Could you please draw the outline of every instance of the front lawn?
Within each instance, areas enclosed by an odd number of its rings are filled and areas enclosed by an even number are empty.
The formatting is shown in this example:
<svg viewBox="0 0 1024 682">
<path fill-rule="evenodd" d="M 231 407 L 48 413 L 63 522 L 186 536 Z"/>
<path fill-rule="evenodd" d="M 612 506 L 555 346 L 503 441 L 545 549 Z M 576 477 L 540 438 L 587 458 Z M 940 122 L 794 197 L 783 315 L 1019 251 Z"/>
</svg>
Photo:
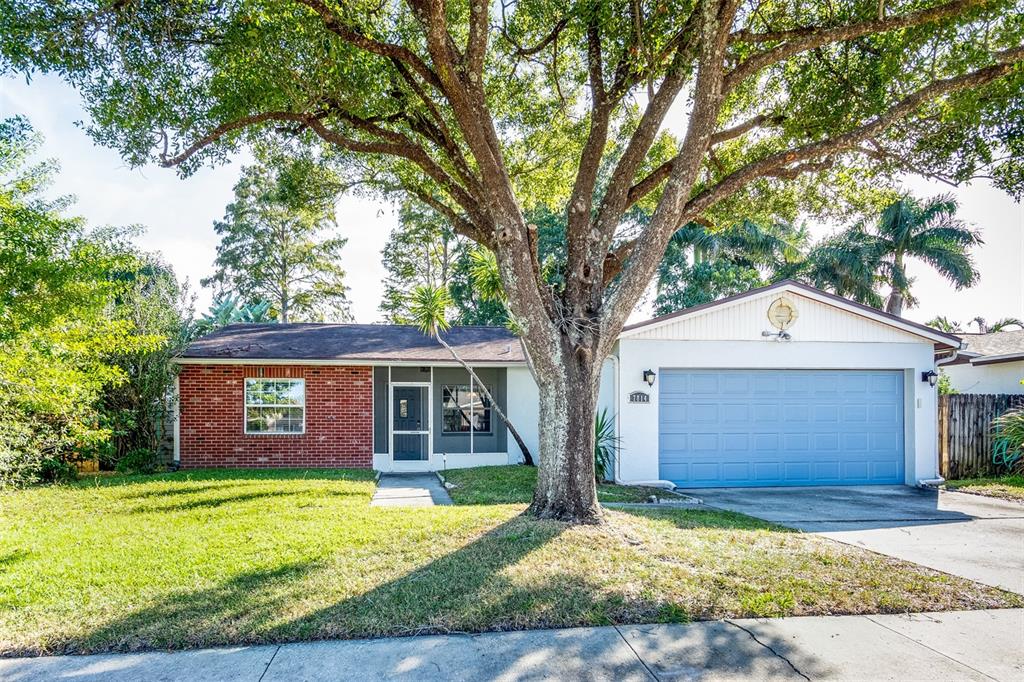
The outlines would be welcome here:
<svg viewBox="0 0 1024 682">
<path fill-rule="evenodd" d="M 1024 475 L 1007 476 L 986 478 L 978 478 L 947 481 L 945 485 L 947 489 L 984 495 L 1013 501 L 1024 502 Z"/>
<path fill-rule="evenodd" d="M 186 471 L 147 477 L 102 477 L 69 486 L 35 488 L 1 495 L 0 506 L 0 653 L 7 655 L 189 647 L 329 638 L 703 619 L 725 617 L 920 611 L 1021 606 L 1020 597 L 809 535 L 781 530 L 744 516 L 707 510 L 610 510 L 606 527 L 574 527 L 522 517 L 523 504 L 454 506 L 419 509 L 368 507 L 374 485 L 369 471 Z"/>
<path fill-rule="evenodd" d="M 519 465 L 482 467 L 448 470 L 442 475 L 451 486 L 449 492 L 454 502 L 461 505 L 478 505 L 530 503 L 536 482 L 536 468 Z M 646 502 L 652 494 L 662 498 L 674 498 L 673 494 L 661 489 L 599 483 L 598 488 L 598 497 L 601 502 Z"/>
</svg>

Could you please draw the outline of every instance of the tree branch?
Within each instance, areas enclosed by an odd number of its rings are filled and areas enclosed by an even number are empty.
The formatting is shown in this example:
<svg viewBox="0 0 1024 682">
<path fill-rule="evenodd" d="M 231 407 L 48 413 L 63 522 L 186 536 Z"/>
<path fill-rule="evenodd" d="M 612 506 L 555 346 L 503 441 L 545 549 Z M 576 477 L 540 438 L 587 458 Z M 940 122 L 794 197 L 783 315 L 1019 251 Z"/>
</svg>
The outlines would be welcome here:
<svg viewBox="0 0 1024 682">
<path fill-rule="evenodd" d="M 325 26 L 342 40 L 371 53 L 403 62 L 434 87 L 443 91 L 443 85 L 435 72 L 416 54 L 404 46 L 378 41 L 367 36 L 346 25 L 337 14 L 332 11 L 322 0 L 293 0 L 315 11 L 321 18 Z"/>
<path fill-rule="evenodd" d="M 484 62 L 488 41 L 489 18 L 490 14 L 488 0 L 470 0 L 470 22 L 466 50 L 466 67 L 471 79 L 482 80 Z"/>
<path fill-rule="evenodd" d="M 877 135 L 911 114 L 922 105 L 939 97 L 968 88 L 981 86 L 1011 73 L 1024 58 L 1024 45 L 994 55 L 997 61 L 993 65 L 951 78 L 935 81 L 909 95 L 871 121 L 840 135 L 769 156 L 748 164 L 725 177 L 719 183 L 695 196 L 688 201 L 684 210 L 684 218 L 698 215 L 751 181 L 771 174 L 801 162 L 820 158 L 830 154 L 858 147 L 861 141 Z"/>
<path fill-rule="evenodd" d="M 799 53 L 835 42 L 847 41 L 858 37 L 931 23 L 959 15 L 970 9 L 990 4 L 991 0 L 955 0 L 945 4 L 899 16 L 869 20 L 831 28 L 811 27 L 758 34 L 740 31 L 732 35 L 733 41 L 752 42 L 769 42 L 784 41 L 782 45 L 756 54 L 743 61 L 726 76 L 725 91 L 730 90 L 747 78 L 766 67 Z"/>
<path fill-rule="evenodd" d="M 280 122 L 294 122 L 303 124 L 307 123 L 309 115 L 283 111 L 271 111 L 244 117 L 220 124 L 201 137 L 184 150 L 173 156 L 169 156 L 166 149 L 159 154 L 160 166 L 167 168 L 173 167 L 183 163 L 203 149 L 217 142 L 229 133 L 262 123 L 273 121 Z"/>
</svg>

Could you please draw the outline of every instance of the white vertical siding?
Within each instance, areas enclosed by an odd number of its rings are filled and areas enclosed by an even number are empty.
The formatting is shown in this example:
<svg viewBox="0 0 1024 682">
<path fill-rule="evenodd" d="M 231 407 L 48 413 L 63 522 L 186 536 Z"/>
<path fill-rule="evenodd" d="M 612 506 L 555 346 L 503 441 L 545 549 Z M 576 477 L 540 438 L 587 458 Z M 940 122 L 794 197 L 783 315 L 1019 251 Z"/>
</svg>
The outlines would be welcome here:
<svg viewBox="0 0 1024 682">
<path fill-rule="evenodd" d="M 798 312 L 798 319 L 788 331 L 796 341 L 849 341 L 887 343 L 921 343 L 921 338 L 910 333 L 818 301 L 791 291 L 776 291 L 737 301 L 733 304 L 709 309 L 675 321 L 630 333 L 628 338 L 658 340 L 759 340 L 763 331 L 775 331 L 767 319 L 768 306 L 777 298 L 784 296 L 794 303 Z"/>
</svg>

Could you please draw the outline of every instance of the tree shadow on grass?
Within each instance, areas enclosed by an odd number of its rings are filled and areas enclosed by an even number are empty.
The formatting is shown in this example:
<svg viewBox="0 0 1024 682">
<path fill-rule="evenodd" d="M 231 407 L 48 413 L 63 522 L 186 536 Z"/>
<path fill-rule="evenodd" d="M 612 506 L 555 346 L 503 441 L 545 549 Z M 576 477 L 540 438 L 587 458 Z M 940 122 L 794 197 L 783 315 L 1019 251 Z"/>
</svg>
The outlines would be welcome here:
<svg viewBox="0 0 1024 682">
<path fill-rule="evenodd" d="M 206 646 L 464 632 L 504 631 L 658 621 L 687 621 L 692 616 L 678 608 L 667 608 L 663 596 L 643 588 L 624 591 L 613 576 L 583 573 L 570 563 L 563 568 L 532 562 L 530 574 L 519 564 L 571 530 L 567 525 L 517 516 L 489 530 L 454 551 L 430 558 L 411 570 L 362 593 L 310 609 L 303 603 L 318 600 L 316 589 L 324 580 L 345 580 L 345 576 L 331 573 L 329 560 L 295 563 L 279 568 L 242 574 L 209 588 L 177 594 L 112 621 L 80 637 L 64 642 L 66 652 L 202 647 Z M 378 677 L 401 673 L 415 680 L 415 671 L 442 670 L 475 646 L 477 664 L 489 666 L 473 672 L 494 677 L 503 671 L 511 679 L 557 670 L 571 676 L 587 672 L 597 657 L 633 655 L 614 631 L 575 633 L 518 633 L 510 639 L 458 639 L 445 641 L 458 649 L 422 648 L 420 639 L 373 654 L 367 647 L 323 650 L 330 660 L 316 660 L 319 674 L 351 675 L 353 670 L 370 670 Z M 706 664 L 712 651 L 740 650 L 751 645 L 750 636 L 738 628 L 699 628 L 677 631 L 651 631 L 635 635 L 639 640 L 663 637 L 672 642 L 685 636 L 688 648 L 677 653 L 690 667 Z M 757 675 L 763 663 L 752 655 L 730 661 L 732 675 Z M 778 642 L 780 652 L 788 645 Z"/>
<path fill-rule="evenodd" d="M 0 568 L 8 568 L 18 562 L 25 560 L 29 555 L 28 551 L 21 549 L 17 549 L 0 555 Z"/>
<path fill-rule="evenodd" d="M 185 591 L 160 598 L 155 604 L 137 610 L 77 637 L 70 637 L 61 643 L 51 642 L 47 653 L 125 652 L 152 649 L 182 649 L 233 644 L 251 644 L 267 641 L 266 632 L 271 623 L 285 611 L 295 595 L 294 587 L 318 567 L 317 561 L 291 563 L 273 569 L 244 572 L 206 589 Z"/>
<path fill-rule="evenodd" d="M 281 468 L 269 469 L 237 468 L 210 468 L 208 469 L 184 469 L 172 472 L 133 475 L 107 474 L 92 476 L 83 476 L 71 485 L 81 487 L 100 487 L 109 488 L 134 486 L 153 483 L 176 483 L 184 485 L 193 484 L 198 481 L 209 481 L 228 484 L 244 481 L 257 482 L 282 481 L 321 481 L 371 483 L 373 479 L 373 472 L 365 469 L 293 469 Z M 159 489 L 140 491 L 139 496 L 148 495 L 159 496 L 163 492 Z"/>
<path fill-rule="evenodd" d="M 799 531 L 736 512 L 704 508 L 674 508 L 652 504 L 648 507 L 634 506 L 615 506 L 614 511 L 648 519 L 670 521 L 677 529 L 686 530 L 705 528 L 713 529 L 756 530 L 767 530 L 784 533 L 795 533 Z"/>
<path fill-rule="evenodd" d="M 364 498 L 369 501 L 370 495 L 364 492 L 328 490 L 290 490 L 286 491 L 273 490 L 269 491 L 243 493 L 214 497 L 207 497 L 181 502 L 174 502 L 169 504 L 139 505 L 124 512 L 128 514 L 164 513 L 216 508 L 229 504 L 249 502 L 255 500 L 307 495 L 312 495 L 320 497 L 349 497 Z"/>
</svg>

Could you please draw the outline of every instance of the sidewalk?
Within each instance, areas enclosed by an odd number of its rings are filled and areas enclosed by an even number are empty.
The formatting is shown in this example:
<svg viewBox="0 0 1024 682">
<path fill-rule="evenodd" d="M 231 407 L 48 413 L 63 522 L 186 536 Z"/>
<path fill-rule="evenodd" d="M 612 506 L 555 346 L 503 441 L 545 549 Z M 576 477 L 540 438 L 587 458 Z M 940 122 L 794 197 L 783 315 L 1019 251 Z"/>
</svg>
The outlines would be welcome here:
<svg viewBox="0 0 1024 682">
<path fill-rule="evenodd" d="M 0 681 L 74 680 L 78 682 L 144 680 L 176 681 L 237 680 L 256 682 L 312 680 L 624 680 L 828 679 L 845 680 L 1024 680 L 1024 609 L 996 611 L 953 612 L 902 616 L 849 616 L 700 622 L 686 625 L 649 625 L 323 642 L 200 650 L 186 652 L 12 659 L 0 659 Z"/>
<path fill-rule="evenodd" d="M 447 491 L 441 484 L 435 473 L 384 473 L 379 478 L 376 490 L 370 502 L 370 506 L 401 507 L 426 507 L 440 505 L 451 505 L 452 501 Z"/>
</svg>

